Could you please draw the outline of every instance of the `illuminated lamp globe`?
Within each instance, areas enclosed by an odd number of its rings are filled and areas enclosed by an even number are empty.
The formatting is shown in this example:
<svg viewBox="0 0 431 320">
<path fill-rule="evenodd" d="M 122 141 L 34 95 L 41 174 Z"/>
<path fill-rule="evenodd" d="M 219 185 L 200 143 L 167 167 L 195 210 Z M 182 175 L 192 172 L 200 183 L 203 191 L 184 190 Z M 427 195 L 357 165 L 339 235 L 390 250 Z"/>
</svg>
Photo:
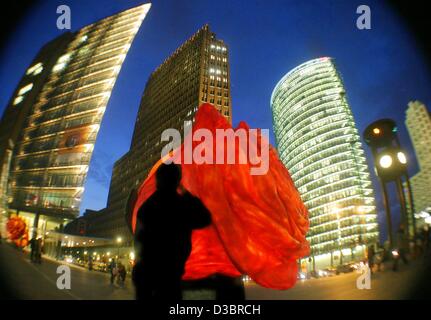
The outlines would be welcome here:
<svg viewBox="0 0 431 320">
<path fill-rule="evenodd" d="M 406 164 L 407 162 L 407 160 L 405 154 L 402 152 L 400 150 L 397 154 L 398 159 L 401 164 Z"/>
<path fill-rule="evenodd" d="M 374 134 L 376 135 L 380 134 L 380 129 L 378 128 L 374 128 L 373 131 Z"/>
<path fill-rule="evenodd" d="M 392 157 L 389 155 L 384 155 L 380 158 L 379 162 L 380 166 L 385 169 L 390 167 L 391 166 L 393 161 L 392 162 Z"/>
</svg>

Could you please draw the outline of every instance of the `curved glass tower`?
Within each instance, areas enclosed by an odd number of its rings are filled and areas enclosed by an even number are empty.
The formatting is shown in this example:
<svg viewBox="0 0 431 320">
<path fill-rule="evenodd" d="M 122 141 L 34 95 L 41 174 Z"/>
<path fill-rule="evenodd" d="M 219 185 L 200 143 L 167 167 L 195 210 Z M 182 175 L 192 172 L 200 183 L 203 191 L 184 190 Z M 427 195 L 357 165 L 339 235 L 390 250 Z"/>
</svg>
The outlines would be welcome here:
<svg viewBox="0 0 431 320">
<path fill-rule="evenodd" d="M 373 192 L 369 173 L 359 134 L 346 98 L 342 81 L 331 58 L 324 57 L 309 61 L 293 69 L 280 80 L 273 91 L 271 99 L 275 137 L 280 158 L 289 170 L 295 184 L 309 210 L 310 228 L 307 236 L 312 249 L 312 255 L 335 265 L 362 255 L 364 244 L 377 242 L 378 232 Z"/>
<path fill-rule="evenodd" d="M 79 213 L 79 208 L 84 189 L 84 185 L 99 128 L 113 88 L 129 49 L 151 5 L 143 4 L 103 19 L 72 33 L 60 43 L 56 40 L 40 54 L 28 69 L 7 110 L 24 110 L 18 114 L 7 111 L 6 116 L 12 114 L 7 119 L 21 119 L 12 125 L 18 133 L 13 137 L 5 136 L 14 142 L 13 153 L 10 160 L 8 214 L 18 214 L 27 218 L 39 235 L 44 233 L 45 228 L 52 229 L 60 223 L 76 217 Z"/>
</svg>

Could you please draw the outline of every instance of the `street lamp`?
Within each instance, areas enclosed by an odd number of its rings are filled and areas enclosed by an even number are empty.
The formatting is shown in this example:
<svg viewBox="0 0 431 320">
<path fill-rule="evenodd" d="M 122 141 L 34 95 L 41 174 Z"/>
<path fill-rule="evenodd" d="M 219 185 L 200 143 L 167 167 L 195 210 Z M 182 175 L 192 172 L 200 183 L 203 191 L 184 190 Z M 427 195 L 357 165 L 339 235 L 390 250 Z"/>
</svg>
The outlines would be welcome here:
<svg viewBox="0 0 431 320">
<path fill-rule="evenodd" d="M 122 238 L 121 237 L 117 237 L 116 241 L 118 246 L 118 259 L 120 256 L 120 246 L 122 242 Z"/>
</svg>

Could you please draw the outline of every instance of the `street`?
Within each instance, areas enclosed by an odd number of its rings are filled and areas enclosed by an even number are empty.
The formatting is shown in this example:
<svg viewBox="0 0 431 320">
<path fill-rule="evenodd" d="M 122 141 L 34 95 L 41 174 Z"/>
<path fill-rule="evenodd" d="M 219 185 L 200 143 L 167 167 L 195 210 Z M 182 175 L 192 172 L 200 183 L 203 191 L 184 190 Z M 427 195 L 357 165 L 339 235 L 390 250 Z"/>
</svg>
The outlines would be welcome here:
<svg viewBox="0 0 431 320">
<path fill-rule="evenodd" d="M 381 272 L 375 272 L 371 277 L 371 289 L 365 289 L 359 290 L 356 286 L 356 281 L 360 274 L 353 272 L 330 277 L 306 280 L 298 280 L 295 286 L 289 290 L 280 291 L 263 288 L 254 284 L 246 285 L 247 299 L 276 300 L 390 300 L 407 298 L 410 289 L 415 285 L 417 280 L 415 276 L 419 273 L 421 268 L 416 264 L 407 267 L 402 265 L 398 272 L 393 272 L 388 265 L 388 270 Z"/>
<path fill-rule="evenodd" d="M 11 281 L 10 286 L 15 290 L 14 295 L 22 299 L 88 300 L 100 299 L 105 300 L 118 300 L 133 299 L 134 291 L 129 278 L 124 289 L 114 285 L 110 285 L 110 279 L 109 274 L 95 271 L 91 271 L 69 264 L 71 271 L 71 290 L 59 290 L 56 285 L 56 281 L 59 276 L 56 271 L 59 264 L 53 261 L 43 259 L 42 264 L 34 264 L 30 262 L 28 254 L 19 251 L 4 243 L 0 245 L 1 266 L 2 275 Z"/>
<path fill-rule="evenodd" d="M 42 264 L 34 264 L 29 261 L 28 253 L 19 251 L 4 243 L 0 246 L 1 268 L 4 276 L 11 281 L 10 285 L 15 291 L 15 296 L 24 299 L 96 300 L 123 300 L 134 299 L 134 289 L 129 275 L 124 288 L 109 283 L 109 274 L 95 271 L 90 271 L 78 266 L 70 265 L 71 273 L 71 289 L 59 290 L 55 284 L 59 276 L 56 272 L 59 263 L 51 260 L 44 259 Z M 282 291 L 263 288 L 253 283 L 246 283 L 246 299 L 296 300 L 309 299 L 364 299 L 368 300 L 379 299 L 403 299 L 408 294 L 408 290 L 417 283 L 416 275 L 426 272 L 423 265 L 419 259 L 408 266 L 401 265 L 398 273 L 390 270 L 374 273 L 371 278 L 371 289 L 360 290 L 356 288 L 356 280 L 359 274 L 355 272 L 317 279 L 299 280 L 294 288 Z"/>
</svg>

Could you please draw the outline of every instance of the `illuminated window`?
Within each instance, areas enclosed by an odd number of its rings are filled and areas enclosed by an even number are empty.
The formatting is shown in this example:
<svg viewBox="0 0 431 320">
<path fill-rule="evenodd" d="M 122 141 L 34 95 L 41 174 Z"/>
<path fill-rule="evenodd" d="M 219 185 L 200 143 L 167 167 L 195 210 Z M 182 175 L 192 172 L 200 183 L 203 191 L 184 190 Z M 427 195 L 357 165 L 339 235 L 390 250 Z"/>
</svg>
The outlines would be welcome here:
<svg viewBox="0 0 431 320">
<path fill-rule="evenodd" d="M 23 87 L 19 90 L 18 95 L 23 95 L 29 91 L 33 88 L 33 83 L 31 83 Z"/>
<path fill-rule="evenodd" d="M 58 63 L 66 62 L 70 60 L 70 54 L 65 54 L 63 55 L 58 59 Z"/>
<path fill-rule="evenodd" d="M 64 68 L 66 64 L 64 63 L 60 63 L 56 65 L 53 67 L 53 72 L 57 72 L 63 69 L 64 69 Z"/>
<path fill-rule="evenodd" d="M 56 72 L 61 70 L 64 69 L 64 68 L 69 60 L 70 60 L 71 55 L 69 54 L 64 54 L 58 59 L 57 63 L 53 68 L 53 72 Z"/>
<path fill-rule="evenodd" d="M 39 74 L 43 71 L 43 67 L 42 66 L 38 68 L 33 72 L 33 74 L 34 76 Z"/>
<path fill-rule="evenodd" d="M 15 98 L 13 102 L 13 105 L 17 105 L 18 104 L 23 100 L 23 96 L 19 96 Z"/>
<path fill-rule="evenodd" d="M 38 63 L 34 65 L 27 70 L 26 74 L 28 75 L 32 74 L 30 75 L 36 75 L 42 72 L 43 68 L 42 63 Z"/>
</svg>

